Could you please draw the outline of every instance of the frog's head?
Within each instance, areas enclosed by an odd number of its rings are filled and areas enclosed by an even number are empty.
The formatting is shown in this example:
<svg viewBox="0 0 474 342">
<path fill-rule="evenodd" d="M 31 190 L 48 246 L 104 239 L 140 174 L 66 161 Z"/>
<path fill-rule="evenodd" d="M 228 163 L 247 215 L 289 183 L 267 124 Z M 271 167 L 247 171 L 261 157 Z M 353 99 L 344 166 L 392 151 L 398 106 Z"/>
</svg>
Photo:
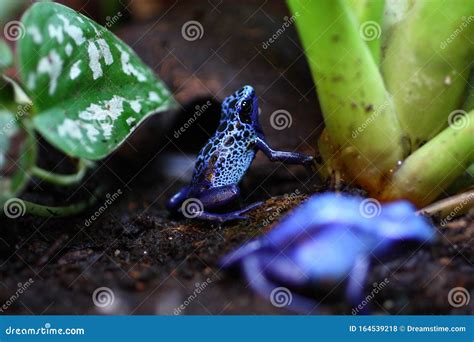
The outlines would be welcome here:
<svg viewBox="0 0 474 342">
<path fill-rule="evenodd" d="M 255 91 L 252 86 L 246 85 L 224 100 L 222 106 L 222 115 L 221 120 L 234 120 L 239 121 L 244 124 L 249 124 L 258 130 L 260 129 L 259 118 L 258 100 L 255 94 Z"/>
</svg>

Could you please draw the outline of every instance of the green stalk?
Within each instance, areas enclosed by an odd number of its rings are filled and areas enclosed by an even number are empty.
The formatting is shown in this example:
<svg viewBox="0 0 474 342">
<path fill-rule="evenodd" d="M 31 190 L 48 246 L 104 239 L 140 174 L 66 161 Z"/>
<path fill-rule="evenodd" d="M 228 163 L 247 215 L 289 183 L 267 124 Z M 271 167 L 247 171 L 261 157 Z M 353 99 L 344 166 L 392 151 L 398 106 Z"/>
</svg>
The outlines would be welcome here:
<svg viewBox="0 0 474 342">
<path fill-rule="evenodd" d="M 360 28 L 356 18 L 346 1 L 340 0 L 287 0 L 292 13 L 298 12 L 296 24 L 314 79 L 323 113 L 329 139 L 319 143 L 332 145 L 326 149 L 331 151 L 333 168 L 339 171 L 344 181 L 353 181 L 372 192 L 378 192 L 398 161 L 405 157 L 402 145 L 402 132 L 395 113 L 393 104 L 387 92 L 378 68 L 366 43 L 361 37 Z"/>
<path fill-rule="evenodd" d="M 469 67 L 474 57 L 474 44 L 470 43 L 474 36 L 474 1 L 456 0 L 431 0 L 429 1 L 415 1 L 403 20 L 394 26 L 388 39 L 384 59 L 382 65 L 382 70 L 388 91 L 392 94 L 402 128 L 407 134 L 412 150 L 415 150 L 446 127 L 446 119 L 453 110 L 461 108 L 465 88 L 470 71 Z"/>
<path fill-rule="evenodd" d="M 31 170 L 31 174 L 46 181 L 57 185 L 64 186 L 68 186 L 80 183 L 83 179 L 87 171 L 87 167 L 86 163 L 81 159 L 78 164 L 77 172 L 73 174 L 68 175 L 58 174 L 45 170 L 37 166 L 33 166 Z"/>
<path fill-rule="evenodd" d="M 402 198 L 408 198 L 420 207 L 427 205 L 435 199 L 474 162 L 474 109 L 456 123 L 451 125 L 408 157 L 394 174 L 390 182 L 381 195 L 382 200 L 392 200 Z"/>
<path fill-rule="evenodd" d="M 463 110 L 468 111 L 473 110 L 474 108 L 474 66 L 471 70 L 470 77 L 469 76 L 468 86 L 466 90 L 466 94 L 463 106 Z"/>
<path fill-rule="evenodd" d="M 359 26 L 359 32 L 365 32 L 368 36 L 363 40 L 365 40 L 370 52 L 374 59 L 375 64 L 380 65 L 381 43 L 381 30 L 384 13 L 385 0 L 349 0 L 349 4 L 352 8 L 353 12 L 358 20 Z"/>
<path fill-rule="evenodd" d="M 25 206 L 25 212 L 32 215 L 42 217 L 61 217 L 72 216 L 80 213 L 84 210 L 89 207 L 97 201 L 93 195 L 89 200 L 84 201 L 66 206 L 56 206 L 58 207 L 42 205 L 27 201 L 22 200 Z"/>
</svg>

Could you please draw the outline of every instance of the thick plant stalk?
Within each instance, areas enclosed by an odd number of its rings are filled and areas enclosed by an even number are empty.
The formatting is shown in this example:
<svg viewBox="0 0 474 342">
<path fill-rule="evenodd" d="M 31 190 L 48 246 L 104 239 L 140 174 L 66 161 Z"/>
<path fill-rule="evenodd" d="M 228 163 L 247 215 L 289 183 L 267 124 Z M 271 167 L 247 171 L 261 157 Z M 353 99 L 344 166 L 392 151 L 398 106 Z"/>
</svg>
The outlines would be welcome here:
<svg viewBox="0 0 474 342">
<path fill-rule="evenodd" d="M 463 110 L 468 111 L 473 110 L 474 108 L 474 66 L 471 71 L 465 98 L 463 106 Z"/>
<path fill-rule="evenodd" d="M 381 200 L 393 200 L 401 198 L 408 198 L 420 207 L 427 205 L 435 199 L 474 162 L 474 109 L 460 119 L 456 123 L 452 124 L 407 158 L 393 176 L 389 184 L 382 194 Z"/>
<path fill-rule="evenodd" d="M 372 192 L 378 192 L 399 161 L 406 157 L 402 145 L 402 132 L 395 113 L 393 104 L 385 88 L 383 80 L 369 48 L 362 38 L 358 20 L 345 0 L 323 0 L 319 1 L 301 0 L 289 0 L 288 4 L 293 13 L 299 12 L 296 22 L 317 89 L 331 146 L 327 149 L 332 151 L 333 168 L 338 170 L 345 181 L 354 182 Z"/>
<path fill-rule="evenodd" d="M 387 42 L 384 59 L 382 63 L 382 70 L 388 91 L 392 94 L 400 123 L 410 141 L 411 149 L 415 150 L 446 127 L 447 117 L 453 110 L 461 108 L 464 92 L 469 74 L 469 68 L 474 58 L 474 44 L 470 43 L 474 36 L 474 1 L 456 0 L 431 0 L 429 1 L 415 1 L 403 20 L 393 27 Z"/>
<path fill-rule="evenodd" d="M 359 26 L 359 32 L 362 32 L 367 45 L 374 59 L 374 61 L 377 65 L 380 63 L 381 45 L 381 32 L 384 10 L 385 0 L 349 0 L 349 4 L 352 8 L 353 12 L 358 20 Z"/>
</svg>

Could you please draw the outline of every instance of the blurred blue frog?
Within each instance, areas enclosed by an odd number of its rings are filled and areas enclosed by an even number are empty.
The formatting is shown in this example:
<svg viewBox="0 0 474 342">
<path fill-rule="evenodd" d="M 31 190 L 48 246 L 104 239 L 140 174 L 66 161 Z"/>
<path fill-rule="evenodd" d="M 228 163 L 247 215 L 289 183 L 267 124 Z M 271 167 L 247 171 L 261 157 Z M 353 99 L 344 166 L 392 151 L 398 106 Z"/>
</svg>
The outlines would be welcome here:
<svg viewBox="0 0 474 342">
<path fill-rule="evenodd" d="M 432 242 L 435 238 L 435 230 L 425 218 L 416 214 L 416 208 L 408 201 L 399 201 L 382 205 L 374 199 L 369 199 L 333 193 L 324 193 L 312 197 L 291 212 L 267 234 L 242 246 L 221 259 L 223 268 L 239 267 L 254 290 L 274 303 L 276 299 L 275 289 L 286 289 L 286 304 L 289 308 L 302 313 L 312 313 L 318 304 L 315 298 L 301 294 L 300 288 L 314 287 L 319 284 L 331 284 L 336 285 L 345 282 L 345 290 L 348 301 L 353 305 L 357 305 L 364 297 L 364 287 L 371 261 L 392 254 L 394 249 L 409 242 L 421 244 Z"/>
</svg>

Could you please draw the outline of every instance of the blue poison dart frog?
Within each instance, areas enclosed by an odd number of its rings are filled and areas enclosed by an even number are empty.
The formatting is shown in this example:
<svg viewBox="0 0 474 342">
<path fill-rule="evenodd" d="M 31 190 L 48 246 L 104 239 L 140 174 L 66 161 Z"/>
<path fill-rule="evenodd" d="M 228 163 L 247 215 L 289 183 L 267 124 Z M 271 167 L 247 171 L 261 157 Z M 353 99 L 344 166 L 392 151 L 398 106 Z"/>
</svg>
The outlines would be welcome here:
<svg viewBox="0 0 474 342">
<path fill-rule="evenodd" d="M 270 160 L 284 162 L 290 164 L 302 164 L 309 167 L 314 159 L 310 156 L 294 152 L 276 151 L 270 148 L 266 141 L 259 122 L 259 113 L 258 102 L 254 89 L 250 86 L 245 86 L 223 101 L 219 126 L 215 133 L 201 150 L 196 161 L 191 184 L 183 188 L 170 199 L 167 204 L 168 210 L 173 213 L 182 213 L 185 217 L 222 222 L 238 219 L 247 219 L 242 214 L 251 210 L 262 203 L 256 203 L 239 210 L 226 213 L 214 213 L 209 211 L 223 208 L 238 198 L 240 191 L 238 184 L 249 168 L 258 150 L 262 151 Z"/>
</svg>

